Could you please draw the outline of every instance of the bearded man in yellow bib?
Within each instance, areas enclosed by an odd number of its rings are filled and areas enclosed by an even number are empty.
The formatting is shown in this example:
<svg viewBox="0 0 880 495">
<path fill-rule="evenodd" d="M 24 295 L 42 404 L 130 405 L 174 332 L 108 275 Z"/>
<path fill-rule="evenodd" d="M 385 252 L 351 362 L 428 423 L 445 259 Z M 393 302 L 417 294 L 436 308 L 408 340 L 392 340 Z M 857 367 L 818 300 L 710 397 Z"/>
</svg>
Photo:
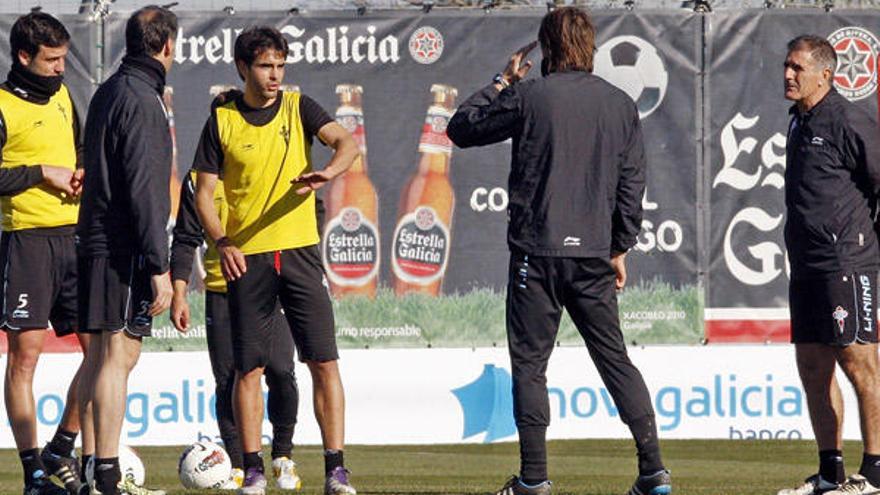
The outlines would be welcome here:
<svg viewBox="0 0 880 495">
<path fill-rule="evenodd" d="M 7 336 L 9 347 L 4 386 L 6 409 L 24 472 L 24 494 L 29 495 L 76 493 L 81 485 L 79 467 L 73 454 L 75 440 L 81 428 L 76 394 L 81 373 L 77 369 L 71 382 L 64 412 L 54 439 L 39 454 L 34 399 L 32 387 L 35 369 L 50 325 L 59 336 L 77 332 L 77 263 L 74 231 L 79 207 L 78 195 L 82 179 L 80 127 L 77 113 L 63 78 L 70 37 L 64 25 L 46 13 L 31 13 L 18 19 L 11 29 L 10 38 L 13 65 L 6 82 L 0 85 L 0 203 L 3 235 L 0 244 L 0 263 L 2 267 L 2 311 L 0 323 Z M 88 347 L 88 335 L 76 333 L 84 350 Z M 66 491 L 48 479 L 54 474 L 66 485 Z"/>
<path fill-rule="evenodd" d="M 233 333 L 233 355 L 236 377 L 233 405 L 243 452 L 245 481 L 239 493 L 263 495 L 266 485 L 260 448 L 263 412 L 261 378 L 271 350 L 273 321 L 280 301 L 301 358 L 309 367 L 314 381 L 314 402 L 325 450 L 325 494 L 354 495 L 343 461 L 344 395 L 338 368 L 333 312 L 318 248 L 319 238 L 315 207 L 315 191 L 349 168 L 359 152 L 354 139 L 313 100 L 299 93 L 280 91 L 289 45 L 278 30 L 268 27 L 255 27 L 242 32 L 236 40 L 234 54 L 237 71 L 246 84 L 243 95 L 215 108 L 204 128 L 193 165 L 197 171 L 196 206 L 204 231 L 217 247 L 224 277 L 228 284 L 228 301 Z M 309 150 L 314 136 L 335 151 L 325 169 L 313 172 Z M 221 222 L 215 207 L 215 191 L 220 174 L 228 211 L 226 222 Z"/>
</svg>

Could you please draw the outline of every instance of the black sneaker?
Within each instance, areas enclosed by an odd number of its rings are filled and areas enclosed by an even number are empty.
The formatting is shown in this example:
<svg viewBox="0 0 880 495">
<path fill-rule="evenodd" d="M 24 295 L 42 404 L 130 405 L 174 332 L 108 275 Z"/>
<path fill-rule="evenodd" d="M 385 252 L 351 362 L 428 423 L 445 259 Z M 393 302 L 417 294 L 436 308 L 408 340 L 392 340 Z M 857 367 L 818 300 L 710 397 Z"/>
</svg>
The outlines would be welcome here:
<svg viewBox="0 0 880 495">
<path fill-rule="evenodd" d="M 58 478 L 63 484 L 69 495 L 78 495 L 82 487 L 82 483 L 80 479 L 79 462 L 74 456 L 60 456 L 50 451 L 48 447 L 43 449 L 41 455 L 41 459 L 49 474 Z"/>
<path fill-rule="evenodd" d="M 68 495 L 68 492 L 64 489 L 53 483 L 47 476 L 44 475 L 33 480 L 24 488 L 23 495 Z"/>
<path fill-rule="evenodd" d="M 536 486 L 532 487 L 525 486 L 520 480 L 519 476 L 512 476 L 499 491 L 497 491 L 495 495 L 551 495 L 551 481 L 546 481 Z"/>
<path fill-rule="evenodd" d="M 636 480 L 633 485 L 627 493 L 627 495 L 668 495 L 672 493 L 672 481 L 671 476 L 668 470 L 664 470 L 649 476 L 639 476 Z"/>
</svg>

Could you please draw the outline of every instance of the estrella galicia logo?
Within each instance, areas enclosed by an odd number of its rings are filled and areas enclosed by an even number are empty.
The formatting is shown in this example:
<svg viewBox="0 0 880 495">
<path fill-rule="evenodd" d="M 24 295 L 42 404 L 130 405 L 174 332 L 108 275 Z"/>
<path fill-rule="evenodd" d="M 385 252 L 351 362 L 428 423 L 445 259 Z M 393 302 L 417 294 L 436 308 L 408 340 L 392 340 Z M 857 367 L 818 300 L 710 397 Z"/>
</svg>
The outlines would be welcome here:
<svg viewBox="0 0 880 495">
<path fill-rule="evenodd" d="M 491 364 L 486 364 L 481 375 L 475 381 L 451 391 L 458 400 L 463 410 L 464 422 L 463 439 L 485 432 L 484 443 L 489 443 L 499 439 L 514 435 L 517 431 L 513 414 L 512 378 L 509 372 L 502 368 L 498 368 Z"/>
</svg>

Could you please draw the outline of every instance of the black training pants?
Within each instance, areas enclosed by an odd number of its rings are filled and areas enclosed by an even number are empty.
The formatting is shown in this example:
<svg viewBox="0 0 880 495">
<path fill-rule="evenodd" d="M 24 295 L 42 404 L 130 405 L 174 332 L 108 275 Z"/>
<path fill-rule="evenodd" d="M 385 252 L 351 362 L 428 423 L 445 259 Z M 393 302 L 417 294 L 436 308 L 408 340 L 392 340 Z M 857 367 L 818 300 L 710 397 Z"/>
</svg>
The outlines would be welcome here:
<svg viewBox="0 0 880 495">
<path fill-rule="evenodd" d="M 640 372 L 630 361 L 620 329 L 614 271 L 607 259 L 536 257 L 512 252 L 510 260 L 507 299 L 507 329 L 513 381 L 514 415 L 519 432 L 524 465 L 531 460 L 539 463 L 544 455 L 543 436 L 551 418 L 546 381 L 546 371 L 550 355 L 554 347 L 563 308 L 568 311 L 584 340 L 592 359 L 624 422 L 632 427 L 632 421 L 642 422 L 644 418 L 653 418 L 654 412 L 648 391 Z"/>
<path fill-rule="evenodd" d="M 205 302 L 208 351 L 216 386 L 215 393 L 217 421 L 220 434 L 234 467 L 241 468 L 243 464 L 241 446 L 234 420 L 232 398 L 235 375 L 231 323 L 226 294 L 206 290 Z M 294 344 L 285 319 L 279 310 L 272 329 L 274 336 L 265 371 L 266 382 L 269 389 L 267 403 L 268 417 L 273 426 L 272 457 L 291 456 L 293 431 L 297 420 L 299 396 L 294 370 Z"/>
</svg>

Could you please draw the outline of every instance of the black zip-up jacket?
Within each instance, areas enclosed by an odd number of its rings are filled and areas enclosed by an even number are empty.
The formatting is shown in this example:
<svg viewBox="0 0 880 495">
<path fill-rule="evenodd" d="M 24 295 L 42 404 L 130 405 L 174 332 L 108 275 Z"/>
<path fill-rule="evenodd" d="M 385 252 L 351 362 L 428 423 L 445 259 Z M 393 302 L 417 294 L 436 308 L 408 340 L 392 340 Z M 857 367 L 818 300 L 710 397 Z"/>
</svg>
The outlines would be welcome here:
<svg viewBox="0 0 880 495">
<path fill-rule="evenodd" d="M 801 113 L 793 106 L 786 151 L 785 196 L 787 215 L 784 234 L 789 255 L 792 279 L 813 278 L 825 275 L 880 269 L 880 252 L 874 227 L 875 203 L 880 182 L 880 145 L 877 124 L 872 117 L 832 89 L 817 105 L 807 112 Z"/>
<path fill-rule="evenodd" d="M 166 231 L 170 210 L 169 185 L 172 160 L 172 143 L 166 111 L 162 102 L 165 80 L 164 67 L 151 57 L 133 57 L 127 56 L 119 70 L 97 90 L 89 106 L 85 129 L 85 179 L 77 229 L 81 255 L 96 257 L 123 255 L 141 255 L 149 272 L 154 275 L 167 272 L 169 267 L 168 237 Z"/>
<path fill-rule="evenodd" d="M 508 184 L 509 198 L 508 244 L 511 250 L 539 256 L 564 257 L 609 257 L 612 252 L 625 252 L 634 245 L 641 226 L 642 212 L 641 202 L 645 185 L 645 158 L 638 112 L 633 101 L 623 92 L 597 76 L 581 71 L 552 73 L 543 78 L 516 83 L 500 92 L 490 85 L 467 99 L 449 122 L 446 134 L 460 147 L 487 145 L 512 138 L 513 150 Z"/>
</svg>

